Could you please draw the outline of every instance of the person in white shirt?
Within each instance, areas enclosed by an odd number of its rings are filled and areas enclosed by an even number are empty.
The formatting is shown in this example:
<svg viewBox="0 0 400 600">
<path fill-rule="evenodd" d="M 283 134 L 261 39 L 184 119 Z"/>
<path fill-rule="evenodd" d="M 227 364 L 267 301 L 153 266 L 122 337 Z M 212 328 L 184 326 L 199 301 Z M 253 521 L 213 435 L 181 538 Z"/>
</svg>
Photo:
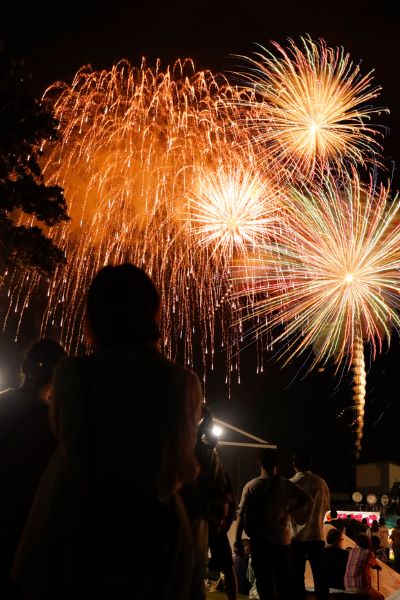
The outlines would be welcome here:
<svg viewBox="0 0 400 600">
<path fill-rule="evenodd" d="M 290 480 L 304 490 L 311 497 L 312 502 L 305 525 L 299 525 L 293 521 L 294 535 L 292 543 L 295 595 L 296 600 L 305 600 L 306 596 L 304 579 L 306 560 L 309 560 L 312 571 L 317 600 L 325 600 L 328 596 L 328 589 L 324 581 L 323 556 L 322 552 L 325 546 L 323 531 L 324 516 L 330 505 L 330 497 L 329 488 L 324 480 L 310 471 L 311 457 L 306 451 L 296 451 L 293 456 L 293 464 L 296 474 Z"/>
<path fill-rule="evenodd" d="M 248 482 L 244 487 L 238 511 L 236 542 L 240 547 L 243 529 L 250 538 L 252 563 L 255 576 L 258 593 L 261 600 L 270 600 L 273 596 L 275 587 L 281 600 L 287 600 L 298 599 L 292 593 L 292 570 L 290 540 L 290 516 L 296 517 L 297 522 L 304 523 L 307 515 L 311 500 L 308 494 L 297 485 L 277 474 L 278 462 L 278 452 L 274 449 L 268 448 L 262 451 L 260 459 L 260 476 Z"/>
</svg>

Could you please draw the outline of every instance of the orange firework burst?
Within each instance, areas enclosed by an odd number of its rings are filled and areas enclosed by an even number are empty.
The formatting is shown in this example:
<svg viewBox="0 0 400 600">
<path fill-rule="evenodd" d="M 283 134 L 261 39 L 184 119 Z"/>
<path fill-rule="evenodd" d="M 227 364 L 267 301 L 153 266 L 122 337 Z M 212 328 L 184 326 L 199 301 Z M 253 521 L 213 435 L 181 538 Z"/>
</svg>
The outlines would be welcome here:
<svg viewBox="0 0 400 600">
<path fill-rule="evenodd" d="M 392 327 L 400 331 L 400 222 L 400 199 L 389 200 L 389 190 L 382 187 L 376 191 L 372 185 L 365 190 L 354 172 L 342 188 L 328 177 L 323 187 L 298 190 L 292 189 L 289 195 L 285 225 L 276 235 L 276 243 L 264 246 L 264 259 L 253 264 L 252 292 L 262 296 L 250 307 L 252 315 L 270 319 L 259 329 L 276 333 L 283 324 L 284 330 L 277 334 L 274 343 L 287 342 L 281 354 L 288 361 L 312 345 L 315 356 L 312 367 L 333 357 L 338 364 L 347 361 L 354 374 L 354 395 L 357 411 L 357 453 L 361 448 L 364 413 L 366 376 L 365 372 L 363 343 L 371 343 L 374 357 L 381 348 L 385 336 L 389 342 Z"/>
<path fill-rule="evenodd" d="M 203 358 L 214 354 L 214 316 L 229 286 L 227 265 L 228 257 L 215 259 L 209 248 L 199 253 L 197 235 L 187 226 L 188 204 L 199 188 L 203 189 L 202 173 L 210 182 L 216 169 L 215 182 L 221 175 L 220 166 L 234 145 L 239 131 L 236 103 L 230 102 L 237 93 L 223 77 L 207 72 L 196 72 L 191 61 L 177 62 L 173 68 L 134 68 L 123 60 L 110 71 L 95 72 L 87 68 L 80 69 L 71 85 L 55 84 L 45 93 L 45 99 L 52 102 L 60 127 L 60 140 L 45 149 L 44 170 L 47 183 L 57 182 L 64 188 L 72 221 L 50 233 L 65 251 L 67 266 L 58 268 L 48 285 L 48 303 L 43 317 L 42 334 L 55 325 L 61 326 L 61 337 L 70 349 L 76 350 L 83 340 L 83 308 L 85 291 L 95 272 L 105 264 L 130 261 L 145 268 L 155 281 L 163 298 L 163 334 L 167 351 L 174 355 L 182 344 L 186 361 L 192 363 L 192 338 L 197 322 L 200 329 Z M 240 235 L 246 236 L 251 227 L 260 234 L 264 223 L 254 224 L 262 212 L 265 220 L 267 207 L 262 202 L 255 175 L 247 175 L 243 166 L 239 176 L 244 211 L 254 194 L 253 208 L 260 202 L 260 208 L 248 228 L 237 210 L 236 219 L 242 223 Z M 22 316 L 41 281 L 36 274 L 25 274 L 11 283 L 11 307 Z M 223 319 L 223 343 L 234 347 L 238 334 L 228 327 L 231 317 L 227 313 Z M 250 154 L 244 155 L 242 146 L 241 159 L 252 163 Z M 222 310 L 229 313 L 230 308 L 226 303 Z M 200 204 L 197 199 L 197 215 L 199 219 Z M 246 192 L 246 186 L 251 186 L 251 194 Z"/>
<path fill-rule="evenodd" d="M 374 158 L 380 147 L 377 141 L 378 129 L 368 125 L 371 116 L 383 110 L 370 107 L 371 100 L 378 96 L 380 88 L 371 86 L 372 74 L 361 75 L 359 67 L 354 65 L 342 48 L 329 48 L 323 40 L 315 41 L 307 37 L 301 39 L 303 48 L 298 47 L 291 39 L 287 49 L 272 41 L 278 55 L 262 47 L 261 52 L 255 53 L 254 58 L 243 57 L 249 65 L 248 73 L 241 75 L 249 92 L 254 94 L 253 99 L 246 104 L 250 111 L 247 121 L 252 136 L 261 155 L 272 156 L 291 170 L 294 177 L 299 175 L 298 168 L 307 179 L 314 176 L 316 167 L 324 171 L 330 167 L 341 171 L 345 163 L 365 165 L 366 161 Z"/>
</svg>

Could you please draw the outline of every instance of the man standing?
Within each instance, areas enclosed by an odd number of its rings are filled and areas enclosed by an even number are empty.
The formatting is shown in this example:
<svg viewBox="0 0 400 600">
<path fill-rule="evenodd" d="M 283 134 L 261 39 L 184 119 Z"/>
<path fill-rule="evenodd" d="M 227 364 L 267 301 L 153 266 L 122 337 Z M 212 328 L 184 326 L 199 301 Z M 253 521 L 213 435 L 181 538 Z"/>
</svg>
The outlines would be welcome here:
<svg viewBox="0 0 400 600">
<path fill-rule="evenodd" d="M 306 560 L 309 560 L 313 576 L 317 600 L 325 600 L 328 596 L 328 591 L 324 583 L 323 556 L 322 552 L 325 545 L 323 533 L 323 525 L 325 513 L 329 509 L 330 497 L 328 486 L 324 480 L 310 471 L 311 457 L 304 451 L 297 451 L 293 456 L 293 464 L 296 474 L 291 480 L 299 486 L 311 497 L 312 501 L 307 520 L 304 525 L 293 519 L 294 535 L 292 541 L 294 576 L 294 580 L 296 595 L 296 600 L 305 600 L 306 596 L 304 580 Z"/>
<path fill-rule="evenodd" d="M 261 453 L 260 464 L 261 472 L 260 476 L 248 482 L 244 487 L 238 513 L 236 542 L 240 547 L 243 529 L 250 538 L 251 546 L 252 567 L 255 575 L 260 600 L 269 600 L 274 597 L 274 590 L 278 591 L 280 600 L 289 600 L 293 598 L 292 589 L 289 518 L 293 515 L 298 523 L 304 523 L 306 518 L 311 500 L 308 494 L 298 486 L 287 479 L 277 475 L 278 459 L 278 452 L 273 449 L 266 449 Z"/>
</svg>

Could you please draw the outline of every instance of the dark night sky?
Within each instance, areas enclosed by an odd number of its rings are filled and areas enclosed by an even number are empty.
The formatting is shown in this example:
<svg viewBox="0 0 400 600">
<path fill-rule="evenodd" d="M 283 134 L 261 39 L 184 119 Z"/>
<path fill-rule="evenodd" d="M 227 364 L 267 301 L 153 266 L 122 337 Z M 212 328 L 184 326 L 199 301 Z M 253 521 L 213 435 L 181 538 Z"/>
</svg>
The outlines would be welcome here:
<svg viewBox="0 0 400 600">
<path fill-rule="evenodd" d="M 267 45 L 272 38 L 284 45 L 286 38 L 308 33 L 313 37 L 323 37 L 331 46 L 342 45 L 356 63 L 362 61 L 363 73 L 375 68 L 375 81 L 383 87 L 383 93 L 377 105 L 390 107 L 391 115 L 378 121 L 391 129 L 383 144 L 387 164 L 400 163 L 400 153 L 397 147 L 400 131 L 399 75 L 400 53 L 400 7 L 389 8 L 389 2 L 310 2 L 251 0 L 235 4 L 231 2 L 139 2 L 108 2 L 54 3 L 52 10 L 44 9 L 44 3 L 22 3 L 8 1 L 8 6 L 2 9 L 0 35 L 11 54 L 24 56 L 31 76 L 29 88 L 38 95 L 55 80 L 70 80 L 81 65 L 90 63 L 95 68 L 107 68 L 120 58 L 127 58 L 137 64 L 144 55 L 151 61 L 160 56 L 164 65 L 178 57 L 192 57 L 200 69 L 229 70 L 236 64 L 230 54 L 251 54 L 255 42 Z M 346 465 L 350 464 L 352 437 L 348 425 L 348 409 L 341 417 L 341 411 L 351 405 L 351 391 L 348 378 L 335 379 L 331 368 L 292 381 L 299 363 L 282 370 L 272 359 L 268 361 L 263 375 L 255 375 L 255 350 L 249 349 L 242 354 L 242 385 L 233 385 L 230 400 L 223 385 L 224 373 L 221 365 L 209 378 L 208 399 L 218 416 L 279 444 L 285 453 L 292 446 L 306 446 L 316 455 L 316 467 L 335 487 L 345 487 Z M 397 379 L 400 352 L 398 340 L 394 339 L 391 351 L 379 358 L 370 370 L 367 380 L 367 417 L 364 459 L 389 458 L 400 460 L 398 428 L 400 409 L 398 402 Z M 397 186 L 397 168 L 393 178 Z"/>
</svg>

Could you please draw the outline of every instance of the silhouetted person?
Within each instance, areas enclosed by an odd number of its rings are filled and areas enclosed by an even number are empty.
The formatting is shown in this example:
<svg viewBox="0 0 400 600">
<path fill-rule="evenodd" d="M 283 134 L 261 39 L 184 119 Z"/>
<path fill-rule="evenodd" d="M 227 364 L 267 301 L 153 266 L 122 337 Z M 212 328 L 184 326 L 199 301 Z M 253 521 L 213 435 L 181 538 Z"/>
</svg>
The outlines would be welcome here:
<svg viewBox="0 0 400 600">
<path fill-rule="evenodd" d="M 344 523 L 343 519 L 339 518 L 336 510 L 332 509 L 330 512 L 330 519 L 329 519 L 324 523 L 332 525 L 334 527 L 343 531 L 345 526 Z"/>
<path fill-rule="evenodd" d="M 208 544 L 211 558 L 208 564 L 209 571 L 222 572 L 224 577 L 224 590 L 228 600 L 237 600 L 238 584 L 234 567 L 232 551 L 228 537 L 228 533 L 233 521 L 236 516 L 236 503 L 228 474 L 224 473 L 225 483 L 225 497 L 226 501 L 225 505 L 226 509 L 222 518 L 218 519 L 213 519 L 209 521 L 209 537 Z"/>
<path fill-rule="evenodd" d="M 311 500 L 309 495 L 293 482 L 277 475 L 278 461 L 278 452 L 273 449 L 265 449 L 261 455 L 260 464 L 261 472 L 260 476 L 248 482 L 244 487 L 238 513 L 236 544 L 240 548 L 243 529 L 250 538 L 252 566 L 255 576 L 258 593 L 261 600 L 269 600 L 274 597 L 275 588 L 279 595 L 280 600 L 288 600 L 296 597 L 292 595 L 292 584 L 293 578 L 291 558 L 289 516 L 296 516 L 296 522 L 304 523 Z"/>
<path fill-rule="evenodd" d="M 58 362 L 67 355 L 61 345 L 52 339 L 42 339 L 33 344 L 24 358 L 21 369 L 24 379 L 20 388 L 8 390 L 0 394 L 0 578 L 2 582 L 8 580 L 17 545 L 34 498 L 39 481 L 56 447 L 56 440 L 50 428 L 49 419 L 49 405 L 51 393 L 51 382 L 54 369 Z"/>
<path fill-rule="evenodd" d="M 233 560 L 235 573 L 237 581 L 239 595 L 240 594 L 248 595 L 251 587 L 250 582 L 247 577 L 248 565 L 249 561 L 250 549 L 249 539 L 244 539 L 239 545 L 236 541 L 234 544 L 234 556 Z"/>
<path fill-rule="evenodd" d="M 372 535 L 370 538 L 371 542 L 372 550 L 374 553 L 377 559 L 378 559 L 385 563 L 387 562 L 387 556 L 385 548 L 381 546 L 381 542 L 380 538 L 376 535 Z"/>
<path fill-rule="evenodd" d="M 389 533 L 390 533 L 385 520 L 382 516 L 379 520 L 379 530 L 378 535 L 380 539 L 380 546 L 385 549 L 386 558 L 385 562 L 387 563 L 389 560 L 390 547 L 389 538 Z"/>
<path fill-rule="evenodd" d="M 362 528 L 361 532 L 366 534 L 370 539 L 371 537 L 371 530 L 368 523 L 368 519 L 366 518 L 362 518 L 361 523 L 361 528 Z"/>
<path fill-rule="evenodd" d="M 223 470 L 216 450 L 217 438 L 212 432 L 212 416 L 208 408 L 203 404 L 202 409 L 202 420 L 198 427 L 195 454 L 200 468 L 198 476 L 195 481 L 189 483 L 182 487 L 181 494 L 188 516 L 191 528 L 194 550 L 194 562 L 193 577 L 190 595 L 190 600 L 206 600 L 205 579 L 206 567 L 208 560 L 209 526 L 210 520 L 221 523 L 225 514 L 228 501 Z"/>
<path fill-rule="evenodd" d="M 358 520 L 353 518 L 354 515 L 348 514 L 344 520 L 345 534 L 349 537 L 354 541 L 359 533 L 363 533 L 362 528 L 362 524 Z M 373 522 L 371 526 L 371 532 L 372 530 Z"/>
<path fill-rule="evenodd" d="M 13 575 L 23 588 L 29 600 L 108 598 L 155 598 L 163 600 L 187 600 L 191 583 L 193 552 L 187 517 L 177 493 L 182 484 L 194 478 L 198 471 L 194 448 L 202 392 L 198 378 L 191 372 L 172 363 L 163 356 L 158 349 L 160 300 L 153 283 L 143 271 L 129 264 L 101 269 L 92 282 L 88 293 L 86 314 L 88 334 L 94 353 L 88 357 L 68 359 L 61 364 L 55 376 L 52 421 L 60 446 L 42 481 L 14 563 Z"/>
<path fill-rule="evenodd" d="M 325 584 L 331 592 L 340 591 L 344 591 L 345 587 L 344 582 L 344 577 L 346 570 L 348 556 L 348 552 L 343 548 L 344 538 L 344 533 L 339 529 L 333 528 L 328 531 L 326 540 L 328 545 L 323 550 L 322 555 L 324 571 L 324 576 Z"/>
<path fill-rule="evenodd" d="M 304 600 L 306 596 L 304 577 L 306 561 L 309 560 L 312 571 L 317 600 L 325 600 L 327 596 L 323 578 L 322 551 L 325 546 L 323 531 L 323 524 L 325 515 L 330 503 L 330 496 L 327 484 L 321 477 L 311 472 L 311 456 L 305 451 L 301 450 L 294 453 L 293 458 L 293 464 L 296 474 L 291 480 L 303 489 L 311 497 L 312 503 L 305 525 L 294 522 L 294 535 L 292 542 L 294 573 L 294 579 L 296 594 L 296 600 Z"/>
</svg>

